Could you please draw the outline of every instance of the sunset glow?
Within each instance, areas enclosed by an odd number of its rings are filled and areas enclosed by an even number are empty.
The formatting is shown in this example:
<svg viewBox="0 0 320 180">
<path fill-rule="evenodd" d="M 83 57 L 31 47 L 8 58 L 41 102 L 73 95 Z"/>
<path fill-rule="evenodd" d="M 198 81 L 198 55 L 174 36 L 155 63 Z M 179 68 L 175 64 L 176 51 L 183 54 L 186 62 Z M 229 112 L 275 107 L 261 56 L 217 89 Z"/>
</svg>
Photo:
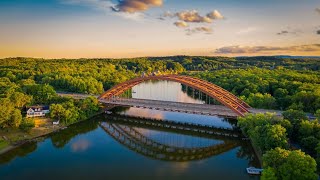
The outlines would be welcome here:
<svg viewBox="0 0 320 180">
<path fill-rule="evenodd" d="M 242 1 L 234 0 L 221 1 L 203 0 L 199 1 L 187 0 L 116 1 L 100 0 L 50 0 L 46 1 L 36 0 L 31 2 L 19 0 L 15 1 L 9 0 L 1 0 L 0 5 L 0 57 L 15 57 L 19 56 L 30 57 L 57 58 L 83 58 L 106 57 L 112 58 L 150 56 L 189 55 L 226 56 L 283 55 L 320 55 L 320 37 L 319 33 L 320 27 L 320 3 L 316 0 L 279 0 L 260 1 L 246 0 Z"/>
</svg>

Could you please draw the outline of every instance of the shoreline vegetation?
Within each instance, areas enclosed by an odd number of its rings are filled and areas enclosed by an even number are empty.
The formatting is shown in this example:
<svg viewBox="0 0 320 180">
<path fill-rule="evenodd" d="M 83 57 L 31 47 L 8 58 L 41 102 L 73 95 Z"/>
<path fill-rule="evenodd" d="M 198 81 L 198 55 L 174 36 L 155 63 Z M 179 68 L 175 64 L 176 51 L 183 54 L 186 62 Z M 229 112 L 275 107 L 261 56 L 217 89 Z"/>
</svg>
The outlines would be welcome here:
<svg viewBox="0 0 320 180">
<path fill-rule="evenodd" d="M 284 118 L 280 120 L 270 115 L 247 116 L 239 120 L 238 124 L 246 136 L 250 138 L 254 147 L 261 151 L 264 170 L 262 178 L 267 179 L 287 179 L 293 175 L 300 178 L 299 174 L 295 174 L 293 161 L 303 162 L 305 167 L 309 167 L 310 171 L 304 169 L 307 175 L 300 179 L 315 179 L 314 168 L 318 161 L 318 173 L 320 164 L 320 100 L 320 57 L 311 58 L 307 57 L 281 57 L 277 56 L 245 57 L 215 57 L 193 56 L 172 56 L 168 57 L 150 57 L 114 59 L 48 59 L 26 58 L 21 57 L 0 59 L 0 130 L 13 129 L 20 129 L 28 132 L 34 125 L 33 121 L 23 117 L 24 107 L 32 105 L 50 105 L 50 118 L 57 120 L 66 125 L 75 123 L 86 119 L 99 110 L 97 98 L 92 97 L 82 100 L 77 100 L 58 96 L 56 91 L 60 91 L 93 95 L 100 94 L 115 85 L 145 73 L 149 74 L 153 72 L 182 74 L 197 77 L 213 83 L 229 91 L 242 99 L 254 108 L 271 109 L 285 111 Z M 6 147 L 8 142 L 0 142 L 0 147 Z M 292 143 L 301 150 L 291 150 Z M 280 169 L 285 166 L 290 167 L 285 170 Z M 268 160 L 267 158 L 273 158 L 274 162 Z M 275 159 L 282 159 L 280 163 Z"/>
<path fill-rule="evenodd" d="M 6 142 L 6 146 L 0 148 L 0 155 L 12 150 L 25 144 L 26 143 L 30 142 L 35 141 L 39 138 L 43 137 L 50 134 L 58 131 L 62 128 L 65 128 L 61 126 L 57 126 L 57 127 L 41 133 L 36 135 L 30 135 L 29 133 L 29 137 L 27 137 L 17 141 L 15 141 L 11 143 L 4 141 L 2 142 Z"/>
<path fill-rule="evenodd" d="M 0 145 L 0 155 L 19 147 L 25 144 L 25 143 L 34 142 L 38 142 L 38 140 L 51 134 L 56 133 L 65 128 L 67 128 L 72 125 L 85 121 L 89 120 L 94 117 L 100 114 L 104 113 L 105 112 L 101 109 L 99 109 L 99 111 L 94 114 L 93 114 L 86 119 L 78 121 L 65 125 L 60 124 L 58 125 L 49 125 L 52 127 L 46 126 L 45 129 L 48 129 L 44 131 L 37 129 L 38 127 L 31 129 L 31 131 L 34 130 L 42 131 L 43 132 L 37 133 L 33 133 L 20 131 L 21 134 L 25 134 L 23 138 L 16 141 L 10 143 L 6 141 L 2 141 L 7 143 L 3 146 Z M 40 127 L 41 128 L 43 129 L 43 127 Z M 42 118 L 38 119 L 41 120 L 41 119 Z M 2 134 L 1 131 L 0 134 Z"/>
<path fill-rule="evenodd" d="M 253 147 L 256 151 L 256 153 L 262 160 L 262 167 L 264 168 L 261 179 L 311 179 L 318 179 L 319 165 L 319 156 L 320 138 L 318 134 L 320 131 L 320 124 L 317 120 L 309 121 L 303 111 L 292 110 L 288 110 L 283 113 L 283 117 L 279 117 L 273 114 L 249 114 L 244 117 L 238 117 L 238 125 L 246 136 L 250 138 Z M 298 150 L 295 145 L 300 145 Z"/>
</svg>

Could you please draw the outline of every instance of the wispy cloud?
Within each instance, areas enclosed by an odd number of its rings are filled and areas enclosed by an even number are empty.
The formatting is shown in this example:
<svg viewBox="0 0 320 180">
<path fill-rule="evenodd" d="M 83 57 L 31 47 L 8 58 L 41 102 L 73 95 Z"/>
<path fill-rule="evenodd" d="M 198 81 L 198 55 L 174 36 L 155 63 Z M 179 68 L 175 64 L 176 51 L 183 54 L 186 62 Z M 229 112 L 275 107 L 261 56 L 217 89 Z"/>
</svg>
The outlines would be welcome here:
<svg viewBox="0 0 320 180">
<path fill-rule="evenodd" d="M 106 11 L 110 11 L 111 7 L 115 6 L 115 4 L 108 0 L 61 0 L 60 2 L 64 4 L 72 5 L 76 5 L 89 6 L 89 7 L 97 9 Z"/>
<path fill-rule="evenodd" d="M 187 34 L 187 35 L 191 35 L 196 33 L 200 33 L 211 34 L 213 33 L 213 29 L 210 27 L 197 27 L 193 28 L 190 28 L 186 30 Z"/>
<path fill-rule="evenodd" d="M 189 26 L 188 23 L 187 23 L 183 21 L 178 21 L 173 23 L 175 24 L 174 25 L 181 28 L 185 28 Z"/>
<path fill-rule="evenodd" d="M 118 3 L 114 3 L 110 0 L 61 0 L 62 3 L 72 5 L 80 5 L 85 6 L 109 13 L 127 19 L 139 21 L 143 19 L 144 19 L 145 15 L 143 12 L 147 10 L 152 7 L 155 7 L 160 6 L 163 4 L 163 0 L 120 0 L 116 2 Z"/>
<path fill-rule="evenodd" d="M 113 11 L 120 12 L 133 13 L 145 11 L 151 8 L 152 7 L 158 7 L 163 5 L 163 0 L 118 0 L 118 3 L 114 6 L 111 7 Z"/>
<path fill-rule="evenodd" d="M 320 8 L 316 8 L 315 10 L 320 16 Z M 315 34 L 320 35 L 320 29 L 315 32 L 317 33 Z"/>
<path fill-rule="evenodd" d="M 283 31 L 277 33 L 277 35 L 284 35 L 289 34 L 289 31 L 285 30 L 281 30 Z"/>
<path fill-rule="evenodd" d="M 292 29 L 291 27 L 287 27 L 285 30 L 281 30 L 281 31 L 275 34 L 280 35 L 299 35 L 303 33 L 304 32 L 298 29 Z"/>
<path fill-rule="evenodd" d="M 118 12 L 119 13 L 115 13 L 115 15 L 121 17 L 125 19 L 137 21 L 143 21 L 145 18 L 145 14 L 143 13 L 138 12 L 136 13 L 130 13 Z"/>
<path fill-rule="evenodd" d="M 320 44 L 310 44 L 310 45 L 290 46 L 282 47 L 278 46 L 228 46 L 219 48 L 214 51 L 214 53 L 219 54 L 247 54 L 266 53 L 270 53 L 274 52 L 278 53 L 285 52 L 316 52 L 320 51 Z"/>
<path fill-rule="evenodd" d="M 239 30 L 236 34 L 242 35 L 243 34 L 249 34 L 258 30 L 258 28 L 254 27 L 247 27 L 247 28 Z"/>
</svg>

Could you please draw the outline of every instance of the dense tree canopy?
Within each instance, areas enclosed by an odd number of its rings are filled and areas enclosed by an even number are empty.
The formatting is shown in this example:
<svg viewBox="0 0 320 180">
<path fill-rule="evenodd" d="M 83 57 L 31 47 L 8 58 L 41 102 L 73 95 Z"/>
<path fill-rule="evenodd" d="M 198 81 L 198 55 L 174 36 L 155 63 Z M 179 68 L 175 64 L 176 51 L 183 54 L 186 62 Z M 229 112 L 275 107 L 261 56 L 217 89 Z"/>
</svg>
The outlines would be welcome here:
<svg viewBox="0 0 320 180">
<path fill-rule="evenodd" d="M 84 120 L 98 112 L 99 108 L 98 100 L 94 97 L 89 97 L 85 99 L 80 101 L 75 101 L 72 99 L 68 99 L 64 102 L 59 104 L 52 104 L 50 107 L 50 117 L 54 119 L 58 120 L 65 124 L 70 124 L 76 122 L 80 120 Z"/>
<path fill-rule="evenodd" d="M 277 180 L 275 179 L 284 180 L 290 180 L 294 179 L 305 180 L 314 180 L 318 179 L 318 175 L 316 173 L 316 163 L 314 159 L 300 150 L 291 151 L 278 148 L 269 151 L 263 155 L 263 163 L 264 167 L 267 167 L 267 170 L 262 172 L 262 179 Z"/>
<path fill-rule="evenodd" d="M 287 129 L 291 130 L 291 123 L 287 120 L 280 118 L 273 114 L 248 114 L 247 116 L 238 118 L 238 126 L 242 129 L 245 134 L 251 138 L 254 145 L 263 153 L 269 150 L 277 147 L 286 148 L 288 147 Z"/>
<path fill-rule="evenodd" d="M 205 72 L 187 73 L 187 74 L 207 80 L 224 88 L 233 93 L 239 96 L 253 107 L 259 108 L 284 110 L 289 109 L 301 110 L 308 112 L 315 113 L 320 107 L 320 73 L 315 71 L 300 71 L 285 69 L 276 69 L 272 70 L 268 69 L 252 68 L 247 69 L 225 69 L 212 72 Z"/>
</svg>

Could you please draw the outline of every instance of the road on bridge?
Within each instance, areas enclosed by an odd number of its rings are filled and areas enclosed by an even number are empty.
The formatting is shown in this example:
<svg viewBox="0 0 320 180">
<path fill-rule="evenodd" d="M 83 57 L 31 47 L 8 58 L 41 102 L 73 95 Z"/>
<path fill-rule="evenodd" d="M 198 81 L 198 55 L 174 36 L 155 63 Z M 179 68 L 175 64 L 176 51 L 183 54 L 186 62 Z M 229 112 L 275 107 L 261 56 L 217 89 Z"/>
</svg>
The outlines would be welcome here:
<svg viewBox="0 0 320 180">
<path fill-rule="evenodd" d="M 119 106 L 124 106 L 140 108 L 146 108 L 150 109 L 167 111 L 187 113 L 204 115 L 229 117 L 234 118 L 239 117 L 236 113 L 227 107 L 222 105 L 214 105 L 202 104 L 186 103 L 166 101 L 151 100 L 143 99 L 136 99 L 132 98 L 128 99 L 126 98 L 112 98 L 110 99 L 99 99 L 99 102 L 106 104 L 114 105 Z M 84 99 L 92 95 L 85 94 L 69 93 L 58 93 L 59 96 L 66 97 L 71 97 L 75 99 Z M 259 113 L 268 113 L 266 112 L 274 113 L 279 116 L 282 116 L 282 111 L 273 110 L 259 109 L 250 108 L 250 113 L 256 114 Z M 97 98 L 99 96 L 92 96 Z"/>
</svg>

